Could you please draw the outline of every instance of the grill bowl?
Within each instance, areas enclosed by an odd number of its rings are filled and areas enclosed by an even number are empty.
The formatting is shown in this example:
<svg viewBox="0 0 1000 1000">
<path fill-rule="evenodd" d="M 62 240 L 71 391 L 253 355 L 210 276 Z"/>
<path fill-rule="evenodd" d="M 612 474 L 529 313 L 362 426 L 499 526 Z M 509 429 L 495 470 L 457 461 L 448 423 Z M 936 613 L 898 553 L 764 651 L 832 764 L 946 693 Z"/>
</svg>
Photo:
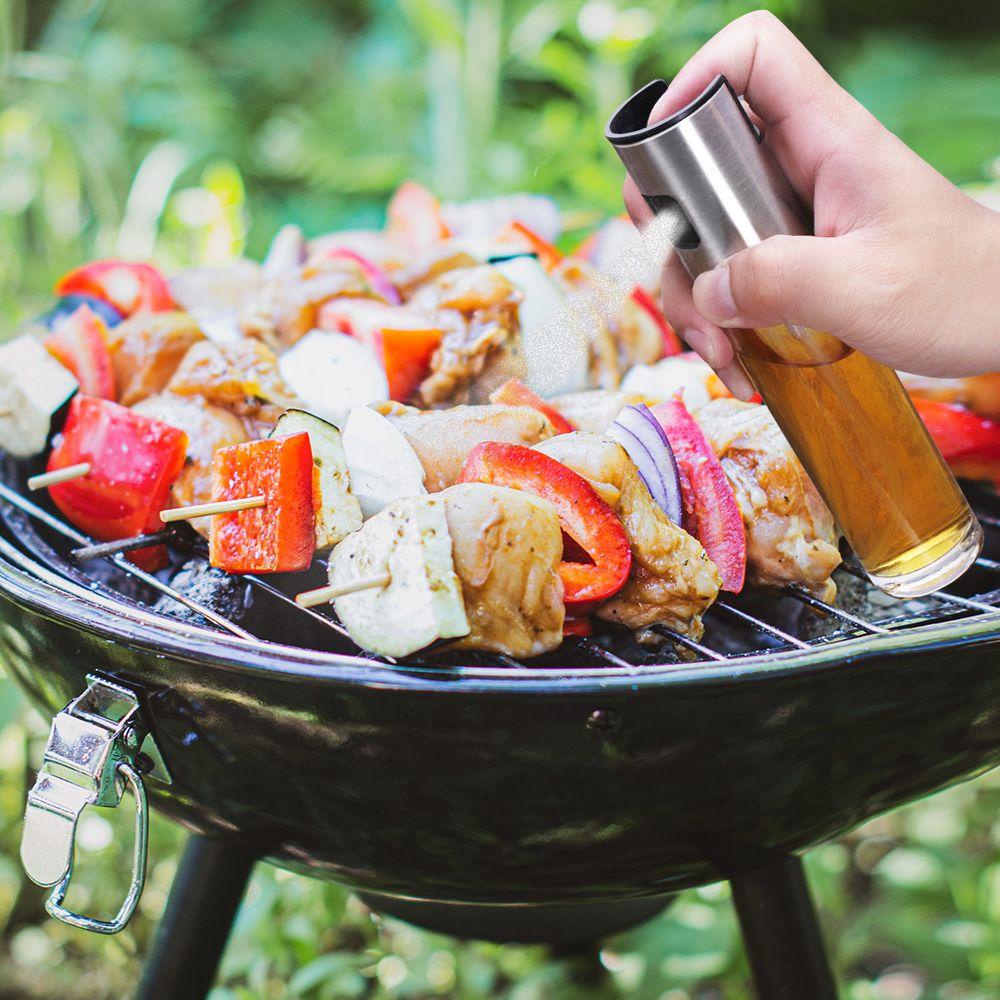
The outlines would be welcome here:
<svg viewBox="0 0 1000 1000">
<path fill-rule="evenodd" d="M 577 904 L 652 897 L 723 877 L 832 837 L 878 813 L 1000 763 L 1000 611 L 783 651 L 770 649 L 717 662 L 659 664 L 593 670 L 572 662 L 517 670 L 496 666 L 395 666 L 356 656 L 238 638 L 157 614 L 56 573 L 8 524 L 0 541 L 0 650 L 10 673 L 42 711 L 56 712 L 85 688 L 87 673 L 101 673 L 136 690 L 174 781 L 167 787 L 147 778 L 151 798 L 164 813 L 195 831 L 236 838 L 277 864 L 369 892 L 422 900 L 484 904 Z"/>
</svg>

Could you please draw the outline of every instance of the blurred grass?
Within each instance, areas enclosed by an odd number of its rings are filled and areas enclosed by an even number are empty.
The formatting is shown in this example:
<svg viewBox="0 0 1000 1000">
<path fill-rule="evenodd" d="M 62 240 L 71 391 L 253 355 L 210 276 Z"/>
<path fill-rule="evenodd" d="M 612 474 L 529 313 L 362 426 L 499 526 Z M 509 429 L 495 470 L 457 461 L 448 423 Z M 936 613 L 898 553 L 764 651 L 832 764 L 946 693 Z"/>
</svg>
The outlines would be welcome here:
<svg viewBox="0 0 1000 1000">
<path fill-rule="evenodd" d="M 683 893 L 662 916 L 587 953 L 555 956 L 541 948 L 458 942 L 373 915 L 340 888 L 258 865 L 211 1000 L 249 1000 L 449 997 L 458 1000 L 580 998 L 584 1000 L 741 1000 L 752 996 L 727 887 L 722 883 Z M 847 838 L 812 851 L 806 864 L 845 1000 L 993 1000 L 1000 995 L 1000 771 L 872 821 Z M 16 858 L 29 762 L 38 762 L 48 723 L 23 707 L 13 684 L 0 678 L 0 1000 L 114 1000 L 129 995 L 166 898 L 184 834 L 154 814 L 151 826 L 149 881 L 138 912 L 127 931 L 111 939 L 83 934 L 45 917 L 42 890 L 26 884 Z M 78 841 L 78 873 L 70 904 L 108 914 L 117 906 L 129 860 L 131 817 L 122 811 L 91 810 L 81 823 Z"/>
<path fill-rule="evenodd" d="M 760 4 L 731 0 L 660 0 L 649 7 L 625 0 L 145 0 L 0 0 L 0 321 L 8 327 L 42 308 L 57 274 L 96 253 L 153 256 L 168 267 L 261 253 L 280 222 L 297 221 L 309 232 L 379 222 L 386 197 L 401 179 L 416 175 L 449 199 L 518 189 L 540 191 L 593 219 L 619 211 L 620 166 L 601 136 L 605 117 L 637 83 L 674 71 L 695 48 L 728 20 Z M 262 868 L 256 874 L 213 1000 L 297 997 L 611 998 L 729 1000 L 750 996 L 735 923 L 724 885 L 688 892 L 661 918 L 589 955 L 555 958 L 540 949 L 461 944 L 372 916 L 340 889 Z M 1000 782 L 995 774 L 910 806 L 810 855 L 809 866 L 845 997 L 851 1000 L 987 1000 L 1000 994 Z M 1000 38 L 972 19 L 979 5 L 821 0 L 775 0 L 767 5 L 789 21 L 845 85 L 914 148 L 959 184 L 996 184 L 1000 172 Z M 37 764 L 45 727 L 21 702 L 11 683 L 0 680 L 0 999 L 96 1000 L 127 995 L 160 913 L 183 837 L 178 828 L 154 818 L 151 834 L 152 871 L 140 912 L 125 935 L 105 940 L 78 933 L 44 917 L 41 891 L 25 885 L 16 853 L 29 761 Z M 126 815 L 93 814 L 81 826 L 80 886 L 70 902 L 109 911 L 118 903 L 130 834 Z"/>
</svg>

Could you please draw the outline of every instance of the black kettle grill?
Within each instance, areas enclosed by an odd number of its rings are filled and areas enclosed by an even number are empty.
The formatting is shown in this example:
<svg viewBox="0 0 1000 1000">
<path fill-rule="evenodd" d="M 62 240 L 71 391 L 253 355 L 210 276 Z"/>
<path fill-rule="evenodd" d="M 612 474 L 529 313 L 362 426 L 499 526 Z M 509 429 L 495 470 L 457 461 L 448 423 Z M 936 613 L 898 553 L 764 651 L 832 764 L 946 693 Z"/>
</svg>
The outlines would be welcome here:
<svg viewBox="0 0 1000 1000">
<path fill-rule="evenodd" d="M 793 588 L 728 597 L 710 610 L 702 643 L 665 631 L 663 646 L 650 652 L 623 632 L 567 639 L 560 650 L 528 663 L 476 653 L 442 654 L 397 663 L 359 651 L 332 616 L 297 608 L 289 596 L 304 580 L 229 579 L 227 602 L 206 606 L 203 589 L 173 587 L 134 568 L 111 546 L 97 546 L 23 493 L 23 471 L 8 462 L 0 480 L 0 646 L 7 669 L 38 707 L 56 715 L 45 760 L 29 799 L 24 857 L 39 882 L 56 885 L 49 912 L 93 930 L 117 929 L 64 909 L 76 816 L 85 804 L 115 804 L 130 783 L 138 809 L 146 800 L 192 831 L 138 996 L 144 1000 L 195 1000 L 208 992 L 248 876 L 256 859 L 351 886 L 373 907 L 430 928 L 467 937 L 569 944 L 589 941 L 649 918 L 680 888 L 730 879 L 759 997 L 832 1000 L 835 991 L 797 854 L 878 814 L 1000 762 L 1000 562 L 1000 511 L 992 493 L 974 496 L 987 536 L 986 554 L 950 592 L 903 603 L 872 592 L 849 563 L 838 574 L 840 594 L 836 608 Z M 144 814 L 137 817 L 136 873 L 121 919 L 141 889 Z M 200 556 L 177 534 L 173 551 L 196 576 Z M 59 785 L 70 769 L 87 794 Z"/>
</svg>

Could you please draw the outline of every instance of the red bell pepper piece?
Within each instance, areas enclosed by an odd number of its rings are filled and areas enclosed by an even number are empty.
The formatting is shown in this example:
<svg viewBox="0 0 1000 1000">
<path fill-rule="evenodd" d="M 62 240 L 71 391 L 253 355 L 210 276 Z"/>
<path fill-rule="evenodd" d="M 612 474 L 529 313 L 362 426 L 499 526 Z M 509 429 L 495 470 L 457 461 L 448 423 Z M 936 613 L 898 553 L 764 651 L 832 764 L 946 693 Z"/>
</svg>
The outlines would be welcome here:
<svg viewBox="0 0 1000 1000">
<path fill-rule="evenodd" d="M 736 593 L 743 589 L 745 578 L 747 554 L 745 525 L 732 488 L 718 459 L 701 430 L 681 400 L 675 399 L 652 408 L 652 412 L 665 432 L 678 464 L 685 511 L 694 511 L 693 524 L 686 525 L 702 544 L 710 559 L 716 564 L 722 578 L 722 589 Z"/>
<path fill-rule="evenodd" d="M 220 449 L 213 456 L 212 501 L 230 500 L 262 495 L 266 502 L 264 507 L 213 515 L 210 536 L 210 564 L 231 573 L 261 573 L 298 571 L 310 567 L 315 547 L 314 518 L 314 466 L 308 434 L 304 433 L 253 441 Z"/>
<path fill-rule="evenodd" d="M 332 299 L 320 307 L 316 323 L 320 329 L 335 330 L 355 337 L 365 343 L 381 358 L 388 382 L 390 399 L 406 402 L 430 371 L 431 361 L 443 338 L 443 330 L 430 326 L 431 320 L 419 312 L 389 307 L 381 303 L 356 299 Z"/>
<path fill-rule="evenodd" d="M 664 356 L 669 357 L 682 353 L 684 348 L 680 340 L 658 305 L 645 289 L 637 285 L 632 291 L 631 296 L 633 300 L 652 320 L 660 331 L 663 344 Z"/>
<path fill-rule="evenodd" d="M 593 635 L 593 626 L 592 619 L 587 615 L 573 616 L 567 615 L 564 620 L 563 633 L 564 636 L 576 636 L 587 637 Z"/>
<path fill-rule="evenodd" d="M 108 400 L 114 400 L 118 397 L 113 364 L 107 341 L 107 327 L 104 321 L 86 305 L 81 305 L 72 313 L 56 322 L 54 332 L 45 339 L 45 346 L 56 359 L 73 373 L 77 380 L 82 394 Z"/>
<path fill-rule="evenodd" d="M 431 361 L 441 342 L 444 333 L 439 329 L 406 329 L 382 328 L 379 335 L 380 349 L 389 387 L 390 398 L 402 402 L 407 401 L 430 371 Z"/>
<path fill-rule="evenodd" d="M 127 538 L 162 529 L 158 513 L 166 506 L 170 487 L 183 467 L 188 443 L 188 436 L 180 430 L 107 400 L 77 394 L 71 402 L 63 431 L 50 455 L 47 470 L 52 471 L 84 462 L 91 464 L 87 476 L 49 487 L 49 493 L 54 503 L 69 521 L 94 538 L 105 541 Z"/>
<path fill-rule="evenodd" d="M 416 254 L 423 253 L 451 234 L 443 219 L 439 202 L 427 188 L 415 181 L 407 180 L 395 192 L 387 208 L 387 234 L 392 241 Z"/>
<path fill-rule="evenodd" d="M 602 500 L 587 481 L 563 464 L 544 454 L 522 446 L 496 442 L 483 442 L 471 450 L 459 478 L 459 482 L 483 482 L 527 491 L 547 500 L 555 507 L 562 530 L 593 562 L 563 561 L 560 567 L 565 603 L 576 608 L 609 598 L 619 591 L 628 580 L 632 559 L 631 549 L 624 528 L 612 509 Z"/>
<path fill-rule="evenodd" d="M 557 247 L 520 221 L 514 220 L 507 227 L 498 238 L 499 243 L 515 242 L 523 244 L 536 254 L 541 265 L 548 271 L 553 270 L 563 259 L 563 255 Z"/>
<path fill-rule="evenodd" d="M 402 302 L 399 293 L 392 281 L 382 269 L 361 255 L 347 248 L 337 247 L 324 251 L 324 256 L 333 259 L 341 258 L 354 261 L 360 267 L 373 291 L 391 305 L 398 305 Z"/>
<path fill-rule="evenodd" d="M 165 277 L 151 264 L 144 264 L 123 260 L 95 260 L 63 275 L 56 283 L 56 295 L 91 295 L 110 303 L 125 317 L 138 312 L 168 312 L 176 307 Z"/>
<path fill-rule="evenodd" d="M 491 394 L 490 399 L 495 404 L 530 407 L 544 414 L 549 420 L 557 435 L 572 432 L 576 428 L 558 410 L 546 402 L 518 379 L 512 377 Z"/>
<path fill-rule="evenodd" d="M 955 405 L 924 399 L 912 399 L 917 411 L 945 459 L 955 474 L 964 478 L 990 480 L 1000 489 L 1000 422 L 985 418 Z"/>
</svg>

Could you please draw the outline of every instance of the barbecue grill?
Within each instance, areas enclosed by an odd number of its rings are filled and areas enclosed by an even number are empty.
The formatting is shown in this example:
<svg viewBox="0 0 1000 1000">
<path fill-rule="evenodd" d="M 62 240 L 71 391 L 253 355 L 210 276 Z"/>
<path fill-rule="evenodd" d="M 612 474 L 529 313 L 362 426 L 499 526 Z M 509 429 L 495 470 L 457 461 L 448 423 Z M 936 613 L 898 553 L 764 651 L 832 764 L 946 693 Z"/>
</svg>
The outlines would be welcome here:
<svg viewBox="0 0 1000 1000">
<path fill-rule="evenodd" d="M 949 592 L 903 603 L 873 592 L 847 558 L 836 608 L 796 589 L 728 595 L 709 612 L 701 642 L 664 630 L 659 648 L 643 647 L 624 631 L 568 638 L 560 650 L 524 664 L 503 656 L 439 650 L 398 663 L 358 650 L 329 611 L 298 609 L 290 596 L 311 580 L 241 577 L 207 607 L 209 575 L 182 591 L 129 565 L 116 545 L 96 546 L 22 489 L 30 469 L 7 461 L 0 470 L 0 642 L 8 670 L 39 708 L 55 714 L 52 736 L 28 806 L 23 857 L 36 880 L 57 886 L 48 910 L 78 925 L 108 932 L 123 924 L 142 884 L 144 800 L 193 831 L 139 993 L 143 1000 L 202 997 L 209 988 L 247 878 L 256 859 L 350 886 L 374 907 L 427 927 L 462 936 L 569 944 L 592 940 L 650 917 L 679 889 L 723 878 L 731 880 L 759 996 L 827 999 L 836 996 L 797 853 L 911 799 L 986 770 L 1000 762 L 1000 510 L 992 492 L 971 494 L 987 533 L 985 555 Z M 134 788 L 138 835 L 132 887 L 117 921 L 102 923 L 64 909 L 75 819 L 85 803 L 116 804 L 124 782 Z M 197 581 L 202 555 L 192 533 L 166 536 L 189 578 Z M 59 793 L 69 771 L 84 790 L 71 804 Z"/>
</svg>

